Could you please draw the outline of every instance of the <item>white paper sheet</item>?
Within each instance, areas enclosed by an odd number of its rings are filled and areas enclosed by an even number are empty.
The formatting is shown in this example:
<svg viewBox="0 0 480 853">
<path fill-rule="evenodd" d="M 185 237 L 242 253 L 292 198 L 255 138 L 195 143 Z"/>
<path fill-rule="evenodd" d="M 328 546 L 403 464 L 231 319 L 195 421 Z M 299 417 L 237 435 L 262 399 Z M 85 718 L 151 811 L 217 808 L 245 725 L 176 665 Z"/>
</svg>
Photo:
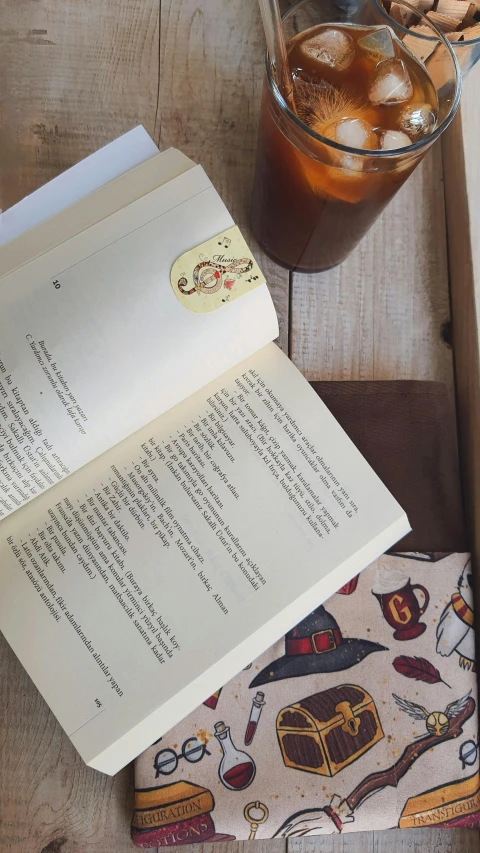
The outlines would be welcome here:
<svg viewBox="0 0 480 853">
<path fill-rule="evenodd" d="M 1 246 L 56 214 L 61 212 L 82 198 L 158 153 L 158 148 L 142 126 L 138 126 L 95 152 L 40 188 L 0 215 L 0 246 Z"/>
</svg>

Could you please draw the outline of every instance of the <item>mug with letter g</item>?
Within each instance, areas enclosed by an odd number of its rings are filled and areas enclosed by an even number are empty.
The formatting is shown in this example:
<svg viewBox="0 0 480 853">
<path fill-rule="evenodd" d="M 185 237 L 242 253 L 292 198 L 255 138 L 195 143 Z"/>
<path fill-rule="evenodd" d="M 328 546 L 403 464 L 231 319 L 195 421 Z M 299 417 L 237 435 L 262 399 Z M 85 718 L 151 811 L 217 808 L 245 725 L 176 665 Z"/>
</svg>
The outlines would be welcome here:
<svg viewBox="0 0 480 853">
<path fill-rule="evenodd" d="M 378 570 L 372 592 L 379 602 L 383 615 L 387 622 L 394 629 L 394 638 L 398 640 L 409 640 L 419 636 L 426 630 L 427 624 L 420 622 L 420 618 L 425 612 L 429 603 L 429 592 L 420 584 L 411 584 L 410 578 L 398 571 L 384 569 Z M 423 597 L 423 602 L 420 602 L 416 594 L 417 589 Z"/>
</svg>

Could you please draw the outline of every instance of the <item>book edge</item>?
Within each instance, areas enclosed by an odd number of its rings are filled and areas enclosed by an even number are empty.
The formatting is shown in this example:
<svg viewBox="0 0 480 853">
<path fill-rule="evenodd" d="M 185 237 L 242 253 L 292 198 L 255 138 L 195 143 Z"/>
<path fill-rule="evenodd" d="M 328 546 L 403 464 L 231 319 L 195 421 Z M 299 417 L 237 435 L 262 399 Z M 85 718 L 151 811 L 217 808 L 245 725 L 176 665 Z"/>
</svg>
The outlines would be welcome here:
<svg viewBox="0 0 480 853">
<path fill-rule="evenodd" d="M 168 702 L 152 711 L 127 732 L 100 752 L 92 756 L 72 738 L 73 743 L 88 766 L 108 775 L 114 775 L 200 705 L 204 697 L 218 689 L 218 685 L 227 683 L 237 673 L 310 613 L 312 609 L 312 599 L 319 606 L 357 574 L 377 559 L 411 530 L 407 516 L 402 510 L 400 515 L 385 529 L 315 585 L 304 592 L 293 602 L 207 670 L 171 698 Z M 185 700 L 185 710 L 180 714 L 168 708 L 173 704 L 177 705 Z M 258 635 L 267 631 L 267 637 L 257 644 Z M 228 666 L 232 656 L 239 659 L 234 666 Z M 149 733 L 141 737 L 140 728 L 149 728 Z M 133 737 L 137 746 L 124 743 Z M 293 609 L 296 616 L 289 616 Z M 200 689 L 200 682 L 205 686 Z M 333 575 L 336 579 L 332 585 Z M 251 650 L 256 645 L 256 651 Z"/>
</svg>

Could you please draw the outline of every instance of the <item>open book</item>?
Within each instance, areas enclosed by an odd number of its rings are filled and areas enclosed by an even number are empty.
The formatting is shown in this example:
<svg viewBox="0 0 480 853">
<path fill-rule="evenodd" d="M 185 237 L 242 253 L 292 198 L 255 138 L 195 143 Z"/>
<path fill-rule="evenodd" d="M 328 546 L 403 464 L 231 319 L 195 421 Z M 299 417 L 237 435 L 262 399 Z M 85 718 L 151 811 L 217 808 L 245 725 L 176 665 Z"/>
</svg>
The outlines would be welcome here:
<svg viewBox="0 0 480 853">
<path fill-rule="evenodd" d="M 97 188 L 90 178 L 101 162 L 94 156 L 22 203 L 0 218 L 0 407 L 0 628 L 86 763 L 112 775 L 188 713 L 409 530 L 406 516 L 293 364 L 272 342 L 278 334 L 276 315 L 267 286 L 224 205 L 202 168 L 172 148 L 160 155 L 149 149 L 143 162 Z"/>
</svg>

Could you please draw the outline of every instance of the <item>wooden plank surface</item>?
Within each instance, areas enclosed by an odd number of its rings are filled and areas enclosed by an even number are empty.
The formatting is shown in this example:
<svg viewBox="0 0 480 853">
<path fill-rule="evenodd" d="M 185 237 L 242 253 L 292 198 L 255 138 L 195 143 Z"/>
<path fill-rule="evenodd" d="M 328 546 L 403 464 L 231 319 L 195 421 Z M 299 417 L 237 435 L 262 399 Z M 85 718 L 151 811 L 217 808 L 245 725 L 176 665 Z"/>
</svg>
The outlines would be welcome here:
<svg viewBox="0 0 480 853">
<path fill-rule="evenodd" d="M 353 833 L 344 835 L 315 837 L 288 841 L 288 853 L 479 853 L 478 832 L 463 830 L 455 830 L 451 831 L 440 828 L 436 830 L 427 829 L 411 830 L 391 830 L 387 832 L 363 833 Z"/>
<path fill-rule="evenodd" d="M 50 0 L 18 2 L 1 1 L 0 8 L 0 207 L 4 208 L 138 123 L 142 123 L 153 134 L 157 112 L 159 69 L 159 0 L 72 0 L 60 3 Z M 133 804 L 133 768 L 128 768 L 112 780 L 85 767 L 2 637 L 0 643 L 0 850 L 4 853 L 122 853 L 133 849 L 128 833 Z"/>
<path fill-rule="evenodd" d="M 352 255 L 337 269 L 311 276 L 293 275 L 291 330 L 291 357 L 309 379 L 337 380 L 400 379 L 430 379 L 445 381 L 455 396 L 452 352 L 448 344 L 450 313 L 442 148 L 438 144 L 429 153 Z M 288 853 L 416 853 L 422 851 L 441 853 L 479 853 L 480 837 L 478 832 L 437 828 L 367 833 L 289 841 Z M 468 139 L 466 154 L 471 191 L 470 205 L 476 208 L 475 219 L 477 231 L 472 233 L 472 247 L 479 227 L 480 172 L 477 153 L 473 148 L 480 126 L 480 109 L 476 104 L 473 77 L 464 97 L 463 132 Z M 471 314 L 469 321 L 474 327 L 474 333 L 467 336 L 463 327 L 458 333 L 470 354 L 479 314 Z M 476 280 L 480 289 L 480 252 L 476 241 Z M 459 327 L 473 305 L 464 301 L 464 310 L 458 321 Z M 468 380 L 477 375 L 473 359 L 469 364 Z M 457 129 L 452 144 L 456 151 L 461 143 Z M 451 188 L 452 195 L 462 190 L 459 183 Z M 464 210 L 459 229 L 467 227 Z M 480 460 L 478 456 L 479 476 L 476 482 L 480 495 Z M 464 401 L 464 412 L 471 400 Z"/>
<path fill-rule="evenodd" d="M 7 207 L 99 147 L 141 122 L 162 149 L 174 144 L 204 166 L 242 229 L 249 236 L 248 211 L 263 65 L 263 45 L 257 4 L 250 0 L 247 12 L 241 0 L 214 0 L 203 10 L 194 2 L 144 0 L 66 0 L 60 5 L 53 0 L 29 1 L 0 7 L 0 207 Z M 111 780 L 84 766 L 4 640 L 0 638 L 0 746 L 3 757 L 0 768 L 0 850 L 18 853 L 116 853 L 134 849 L 128 836 L 133 806 L 133 773 L 131 767 Z M 256 253 L 270 281 L 281 324 L 281 344 L 286 345 L 288 330 L 288 273 L 263 259 L 256 246 Z M 263 845 L 229 844 L 228 853 L 252 850 L 262 853 Z M 268 843 L 270 853 L 281 853 L 286 847 L 284 840 Z M 226 853 L 227 845 L 219 845 L 216 853 Z M 222 21 L 222 38 L 218 32 L 219 16 Z"/>
<path fill-rule="evenodd" d="M 241 227 L 249 237 L 248 216 L 263 61 L 263 44 L 256 0 L 140 0 L 3 0 L 0 6 L 0 207 L 5 207 L 137 123 L 142 123 L 162 148 L 175 144 L 204 166 Z M 452 385 L 451 355 L 441 336 L 449 314 L 446 269 L 446 242 L 439 146 L 399 195 L 360 248 L 342 268 L 322 276 L 292 277 L 292 315 L 289 322 L 289 276 L 254 249 L 270 281 L 281 324 L 281 343 L 286 349 L 288 338 L 293 359 L 310 378 L 440 378 Z M 133 849 L 129 837 L 133 787 L 131 767 L 111 780 L 85 767 L 4 641 L 0 645 L 0 850 L 15 853 L 117 853 Z M 422 850 L 457 853 L 479 851 L 478 833 L 419 831 L 357 834 L 289 841 L 291 853 L 413 853 Z M 287 850 L 283 841 L 215 845 L 215 853 L 280 853 Z"/>
<path fill-rule="evenodd" d="M 445 188 L 449 252 L 449 267 L 453 320 L 452 332 L 455 351 L 457 410 L 459 426 L 460 453 L 468 519 L 477 565 L 480 565 L 480 444 L 478 436 L 478 425 L 480 417 L 480 374 L 478 336 L 480 325 L 480 247 L 478 237 L 480 230 L 480 163 L 477 143 L 480 131 L 480 104 L 477 93 L 478 73 L 469 77 L 465 85 L 461 111 L 441 141 L 445 166 Z M 480 584 L 477 584 L 477 613 L 480 607 Z"/>
<path fill-rule="evenodd" d="M 445 381 L 452 387 L 453 377 L 451 352 L 441 336 L 450 315 L 441 151 L 440 146 L 434 146 L 355 251 L 341 266 L 328 272 L 309 276 L 293 274 L 291 333 L 291 358 L 310 380 L 433 379 Z"/>
<path fill-rule="evenodd" d="M 0 9 L 0 207 L 6 208 L 26 194 L 138 123 L 143 123 L 149 133 L 153 133 L 157 114 L 159 37 L 159 0 L 98 0 L 69 0 L 59 3 L 54 0 L 24 0 L 20 2 L 2 1 Z"/>
<path fill-rule="evenodd" d="M 161 0 L 161 44 L 160 103 L 158 128 L 160 148 L 176 146 L 203 166 L 249 242 L 267 278 L 279 317 L 281 346 L 286 349 L 288 332 L 288 295 L 289 275 L 263 255 L 251 234 L 249 220 L 249 201 L 251 192 L 264 61 L 264 43 L 257 0 L 211 0 L 201 5 L 195 0 Z"/>
</svg>

